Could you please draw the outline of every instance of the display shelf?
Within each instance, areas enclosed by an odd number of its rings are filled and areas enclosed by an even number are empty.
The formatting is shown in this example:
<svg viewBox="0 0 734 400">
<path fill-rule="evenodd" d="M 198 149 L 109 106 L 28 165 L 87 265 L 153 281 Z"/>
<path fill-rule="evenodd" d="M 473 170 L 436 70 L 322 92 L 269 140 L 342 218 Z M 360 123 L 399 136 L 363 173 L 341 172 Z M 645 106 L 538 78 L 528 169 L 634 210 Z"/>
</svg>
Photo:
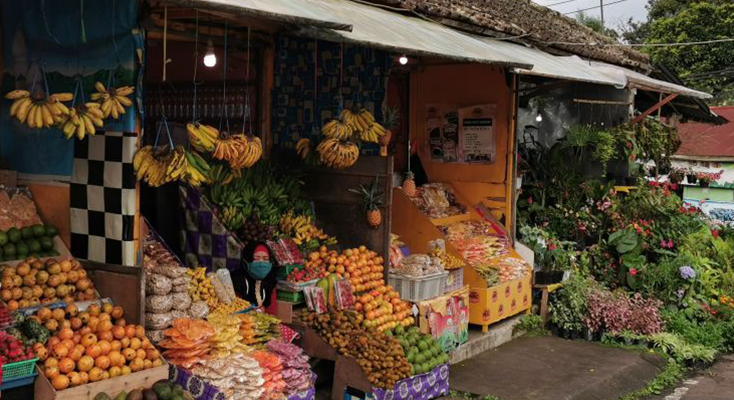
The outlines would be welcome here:
<svg viewBox="0 0 734 400">
<path fill-rule="evenodd" d="M 470 312 L 469 323 L 481 326 L 484 332 L 488 331 L 488 326 L 501 320 L 529 310 L 531 306 L 531 284 L 532 274 L 494 286 L 489 286 L 483 277 L 467 264 L 463 273 L 463 285 L 470 285 Z M 406 244 L 412 253 L 429 253 L 429 241 L 445 238 L 438 226 L 466 220 L 485 220 L 471 207 L 467 207 L 468 213 L 440 219 L 430 219 L 399 189 L 395 189 L 393 193 L 393 207 L 394 217 L 392 223 L 392 231 L 399 236 L 401 241 Z M 446 251 L 451 254 L 463 260 L 463 255 L 446 239 Z M 458 203 L 466 205 L 470 204 L 458 192 L 454 191 Z M 508 252 L 511 257 L 521 258 L 511 247 Z M 505 292 L 509 288 L 509 300 L 505 302 Z M 499 298 L 499 290 L 503 292 Z"/>
</svg>

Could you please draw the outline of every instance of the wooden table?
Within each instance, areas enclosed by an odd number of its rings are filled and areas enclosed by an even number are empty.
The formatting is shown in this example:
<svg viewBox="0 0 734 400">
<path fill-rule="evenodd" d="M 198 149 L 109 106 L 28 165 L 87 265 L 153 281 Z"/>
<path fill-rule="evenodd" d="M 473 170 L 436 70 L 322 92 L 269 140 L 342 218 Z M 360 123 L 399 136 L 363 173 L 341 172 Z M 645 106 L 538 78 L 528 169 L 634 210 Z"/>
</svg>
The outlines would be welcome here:
<svg viewBox="0 0 734 400">
<path fill-rule="evenodd" d="M 547 285 L 545 284 L 533 284 L 533 288 L 541 291 L 540 310 L 540 315 L 544 324 L 547 322 L 548 316 L 548 304 L 549 294 L 557 290 L 564 285 L 561 283 Z"/>
</svg>

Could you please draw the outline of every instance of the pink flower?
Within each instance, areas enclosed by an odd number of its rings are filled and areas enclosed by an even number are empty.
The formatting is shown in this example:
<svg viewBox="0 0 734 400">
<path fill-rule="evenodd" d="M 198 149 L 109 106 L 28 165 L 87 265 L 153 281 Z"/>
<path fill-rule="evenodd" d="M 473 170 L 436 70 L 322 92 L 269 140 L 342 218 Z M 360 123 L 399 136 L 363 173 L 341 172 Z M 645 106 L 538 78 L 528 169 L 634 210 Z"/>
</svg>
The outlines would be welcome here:
<svg viewBox="0 0 734 400">
<path fill-rule="evenodd" d="M 633 268 L 632 267 L 629 271 L 629 274 L 633 276 L 637 274 L 638 273 L 637 269 Z"/>
<path fill-rule="evenodd" d="M 720 231 L 718 230 L 711 230 L 711 233 L 714 238 L 718 238 L 719 236 Z"/>
<path fill-rule="evenodd" d="M 528 201 L 529 204 L 533 204 L 534 201 L 532 196 L 530 196 L 527 201 Z"/>
</svg>

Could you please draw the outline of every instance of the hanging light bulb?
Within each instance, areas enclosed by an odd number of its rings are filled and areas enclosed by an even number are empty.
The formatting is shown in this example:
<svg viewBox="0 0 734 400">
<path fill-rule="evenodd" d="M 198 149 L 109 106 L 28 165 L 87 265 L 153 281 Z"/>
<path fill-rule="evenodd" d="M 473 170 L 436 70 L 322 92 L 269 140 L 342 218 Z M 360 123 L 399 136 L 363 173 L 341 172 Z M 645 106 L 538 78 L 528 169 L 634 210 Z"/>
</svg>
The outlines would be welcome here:
<svg viewBox="0 0 734 400">
<path fill-rule="evenodd" d="M 541 122 L 543 119 L 542 115 L 539 113 L 538 113 L 535 119 L 537 122 Z"/>
<path fill-rule="evenodd" d="M 399 63 L 402 65 L 406 65 L 408 62 L 409 61 L 407 56 L 405 55 L 401 55 L 399 59 Z"/>
<path fill-rule="evenodd" d="M 214 67 L 217 63 L 217 58 L 215 54 L 213 44 L 211 39 L 209 39 L 207 45 L 207 50 L 203 59 L 204 65 L 207 67 Z"/>
</svg>

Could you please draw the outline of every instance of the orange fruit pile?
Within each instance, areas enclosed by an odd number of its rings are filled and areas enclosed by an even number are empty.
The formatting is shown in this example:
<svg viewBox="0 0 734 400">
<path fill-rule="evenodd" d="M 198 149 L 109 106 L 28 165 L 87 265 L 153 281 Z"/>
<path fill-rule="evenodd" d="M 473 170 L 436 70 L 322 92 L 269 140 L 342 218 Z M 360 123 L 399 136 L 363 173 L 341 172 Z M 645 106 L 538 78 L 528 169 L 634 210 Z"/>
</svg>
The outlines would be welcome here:
<svg viewBox="0 0 734 400">
<path fill-rule="evenodd" d="M 2 271 L 2 290 L 0 290 L 0 298 L 7 303 L 10 310 L 27 307 L 60 300 L 70 303 L 76 301 L 91 300 L 96 297 L 93 283 L 87 276 L 86 272 L 77 260 L 68 260 L 58 261 L 51 259 L 42 262 L 36 258 L 29 258 L 14 267 L 5 265 L 0 267 Z"/>
<path fill-rule="evenodd" d="M 45 346 L 37 343 L 34 347 L 45 376 L 56 390 L 62 390 L 91 382 L 95 382 L 163 365 L 160 354 L 146 337 L 144 328 L 140 325 L 127 324 L 123 317 L 124 311 L 121 307 L 106 303 L 101 306 L 93 304 L 81 313 L 73 303 L 64 309 L 59 308 L 52 311 L 47 308 L 41 308 L 34 317 L 46 322 L 47 327 L 51 320 L 58 324 L 56 333 L 48 341 Z"/>
</svg>

